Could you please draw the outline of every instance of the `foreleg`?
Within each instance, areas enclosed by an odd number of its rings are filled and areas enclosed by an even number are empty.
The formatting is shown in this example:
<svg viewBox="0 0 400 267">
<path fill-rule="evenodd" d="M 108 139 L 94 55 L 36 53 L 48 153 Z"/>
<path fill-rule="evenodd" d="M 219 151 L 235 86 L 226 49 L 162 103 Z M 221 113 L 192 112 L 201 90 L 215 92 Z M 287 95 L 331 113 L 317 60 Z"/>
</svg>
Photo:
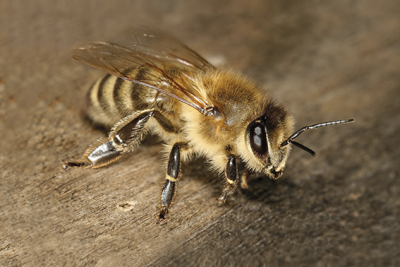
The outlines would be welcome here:
<svg viewBox="0 0 400 267">
<path fill-rule="evenodd" d="M 242 189 L 248 189 L 248 181 L 253 173 L 251 170 L 247 169 L 246 169 L 241 177 L 241 184 L 240 184 Z"/>
</svg>

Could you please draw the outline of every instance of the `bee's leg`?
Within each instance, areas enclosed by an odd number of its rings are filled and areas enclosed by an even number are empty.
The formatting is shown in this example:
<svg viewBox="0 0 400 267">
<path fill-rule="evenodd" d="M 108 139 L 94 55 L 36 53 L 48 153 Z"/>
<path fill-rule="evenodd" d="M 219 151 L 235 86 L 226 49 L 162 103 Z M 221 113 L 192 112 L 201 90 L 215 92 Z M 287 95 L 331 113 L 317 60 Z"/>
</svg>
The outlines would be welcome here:
<svg viewBox="0 0 400 267">
<path fill-rule="evenodd" d="M 225 177 L 226 183 L 221 196 L 218 199 L 221 204 L 225 203 L 226 199 L 228 195 L 232 194 L 237 186 L 239 180 L 238 173 L 237 158 L 236 156 L 231 154 L 230 156 L 229 154 L 228 160 L 225 171 Z"/>
<path fill-rule="evenodd" d="M 70 167 L 89 167 L 95 168 L 105 166 L 121 157 L 123 153 L 130 151 L 141 141 L 143 134 L 143 128 L 150 117 L 154 114 L 154 110 L 146 110 L 130 115 L 124 118 L 116 124 L 112 128 L 107 139 L 101 139 L 90 147 L 85 153 L 82 160 L 77 162 L 65 162 L 62 167 L 66 170 Z"/>
<path fill-rule="evenodd" d="M 251 176 L 254 173 L 251 170 L 247 169 L 246 169 L 242 175 L 241 178 L 241 184 L 240 184 L 242 189 L 248 189 L 248 180 Z"/>
<path fill-rule="evenodd" d="M 180 171 L 180 164 L 181 158 L 180 154 L 181 146 L 185 144 L 179 143 L 175 143 L 170 153 L 167 170 L 166 179 L 164 186 L 161 193 L 160 204 L 160 210 L 158 223 L 162 225 L 166 223 L 165 216 L 166 215 L 174 197 L 176 190 L 176 184 Z"/>
</svg>

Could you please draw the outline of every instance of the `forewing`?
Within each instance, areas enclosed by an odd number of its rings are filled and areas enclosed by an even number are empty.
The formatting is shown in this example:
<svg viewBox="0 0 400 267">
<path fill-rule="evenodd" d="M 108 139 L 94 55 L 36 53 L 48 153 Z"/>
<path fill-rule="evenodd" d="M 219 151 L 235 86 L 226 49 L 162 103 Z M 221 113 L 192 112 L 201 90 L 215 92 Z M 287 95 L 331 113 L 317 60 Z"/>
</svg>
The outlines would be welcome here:
<svg viewBox="0 0 400 267">
<path fill-rule="evenodd" d="M 210 63 L 193 50 L 177 39 L 163 32 L 147 28 L 143 28 L 134 30 L 134 42 L 127 44 L 127 47 L 139 52 L 157 57 L 160 60 L 184 65 L 187 67 L 191 67 L 199 69 L 215 68 Z"/>
<path fill-rule="evenodd" d="M 176 39 L 160 32 L 156 35 L 152 30 L 150 33 L 134 33 L 134 43 L 129 43 L 123 46 L 108 42 L 94 42 L 85 44 L 80 46 L 74 50 L 74 58 L 86 64 L 114 75 L 152 88 L 168 95 L 195 108 L 204 114 L 207 107 L 207 103 L 201 100 L 199 95 L 188 87 L 183 77 L 190 77 L 190 73 L 214 68 L 210 63 L 188 47 Z M 159 75 L 152 75 L 153 80 L 137 80 L 136 76 L 132 70 L 136 69 L 142 67 L 149 67 L 154 71 L 158 72 Z M 156 86 L 161 82 L 164 84 L 169 84 L 170 90 L 168 92 Z M 189 102 L 178 96 L 174 91 L 180 91 L 190 99 Z M 172 76 L 168 73 L 167 69 L 174 69 L 175 74 Z"/>
<path fill-rule="evenodd" d="M 130 49 L 108 42 L 92 42 L 80 46 L 74 50 L 74 58 L 92 67 L 102 70 L 119 77 L 125 77 L 130 78 L 131 71 L 142 66 L 146 66 L 151 61 L 149 56 L 145 57 L 139 53 Z"/>
</svg>

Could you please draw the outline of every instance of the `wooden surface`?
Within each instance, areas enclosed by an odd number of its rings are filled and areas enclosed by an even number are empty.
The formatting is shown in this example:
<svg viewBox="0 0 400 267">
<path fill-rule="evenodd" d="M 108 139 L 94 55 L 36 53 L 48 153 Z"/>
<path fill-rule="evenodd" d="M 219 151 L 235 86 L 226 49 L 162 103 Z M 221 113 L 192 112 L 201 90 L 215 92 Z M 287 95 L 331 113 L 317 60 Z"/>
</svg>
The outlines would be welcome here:
<svg viewBox="0 0 400 267">
<path fill-rule="evenodd" d="M 400 152 L 400 2 L 396 0 L 376 1 L 289 1 L 185 1 L 50 1 L 0 1 L 0 266 L 197 266 L 400 266 L 400 187 L 399 174 Z M 274 182 L 260 176 L 250 181 L 249 190 L 240 190 L 222 207 L 218 207 L 216 199 L 223 188 L 222 180 L 207 169 L 203 158 L 183 164 L 183 178 L 179 183 L 178 193 L 165 226 L 156 225 L 159 194 L 164 181 L 165 167 L 160 153 L 163 145 L 153 136 L 149 136 L 140 148 L 109 167 L 94 170 L 76 169 L 66 172 L 61 170 L 61 160 L 78 158 L 91 143 L 106 133 L 91 126 L 82 116 L 85 93 L 92 82 L 102 74 L 72 59 L 71 50 L 78 44 L 88 41 L 124 38 L 134 24 L 153 25 L 173 34 L 213 62 L 240 70 L 257 81 L 290 109 L 296 119 L 296 128 L 324 121 L 354 117 L 357 121 L 350 125 L 325 128 L 305 133 L 298 140 L 318 152 L 315 159 L 299 149 L 293 150 L 282 178 Z"/>
</svg>

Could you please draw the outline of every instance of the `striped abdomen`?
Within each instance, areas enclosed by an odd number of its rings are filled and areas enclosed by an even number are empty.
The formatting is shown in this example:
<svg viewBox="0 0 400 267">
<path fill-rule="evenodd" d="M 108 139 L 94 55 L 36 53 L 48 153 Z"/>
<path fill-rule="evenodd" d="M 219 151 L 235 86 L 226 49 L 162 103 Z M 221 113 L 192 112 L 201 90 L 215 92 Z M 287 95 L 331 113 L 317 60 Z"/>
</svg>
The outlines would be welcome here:
<svg viewBox="0 0 400 267">
<path fill-rule="evenodd" d="M 154 103 L 156 95 L 156 91 L 116 77 L 112 75 L 108 74 L 107 75 L 95 82 L 88 93 L 87 100 L 87 112 L 89 117 L 96 123 L 108 126 L 115 124 L 118 120 L 132 113 L 133 111 L 147 109 Z"/>
</svg>

